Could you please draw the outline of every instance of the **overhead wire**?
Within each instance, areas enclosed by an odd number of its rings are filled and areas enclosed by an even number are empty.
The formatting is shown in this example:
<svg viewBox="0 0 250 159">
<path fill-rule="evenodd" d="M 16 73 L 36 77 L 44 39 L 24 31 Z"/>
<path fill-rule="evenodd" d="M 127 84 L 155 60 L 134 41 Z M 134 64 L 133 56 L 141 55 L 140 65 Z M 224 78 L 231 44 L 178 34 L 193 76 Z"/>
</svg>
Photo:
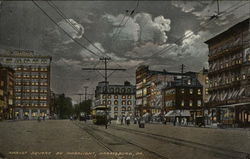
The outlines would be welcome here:
<svg viewBox="0 0 250 159">
<path fill-rule="evenodd" d="M 195 33 L 201 31 L 203 28 L 211 24 L 213 20 L 217 19 L 216 17 L 212 19 L 208 19 L 207 22 L 204 23 L 195 28 L 195 31 L 189 35 L 184 34 L 184 35 L 177 39 L 174 43 L 175 44 L 180 42 L 192 36 L 194 32 Z M 176 46 L 172 45 L 171 46 L 167 46 L 162 49 L 158 51 L 157 51 L 151 55 L 152 56 L 147 57 L 146 61 L 152 59 L 152 57 L 156 56 L 158 54 L 160 55 L 173 48 Z M 232 6 L 228 8 L 221 12 L 224 12 L 219 15 L 225 14 L 225 11 L 234 7 L 235 7 L 234 9 L 229 12 L 231 12 L 249 3 L 246 3 L 238 6 L 236 5 L 237 6 Z M 142 64 L 146 62 L 145 61 L 135 66 L 129 68 L 128 70 L 129 70 Z M 164 50 L 165 52 L 163 52 Z"/>
<path fill-rule="evenodd" d="M 33 0 L 32 1 L 45 15 L 59 28 L 72 40 L 81 47 L 88 51 L 90 53 L 98 57 L 100 57 L 100 55 L 96 54 L 96 53 L 89 49 L 85 46 L 75 39 L 66 31 L 59 25 L 58 24 L 43 8 L 41 8 L 39 4 Z"/>
</svg>

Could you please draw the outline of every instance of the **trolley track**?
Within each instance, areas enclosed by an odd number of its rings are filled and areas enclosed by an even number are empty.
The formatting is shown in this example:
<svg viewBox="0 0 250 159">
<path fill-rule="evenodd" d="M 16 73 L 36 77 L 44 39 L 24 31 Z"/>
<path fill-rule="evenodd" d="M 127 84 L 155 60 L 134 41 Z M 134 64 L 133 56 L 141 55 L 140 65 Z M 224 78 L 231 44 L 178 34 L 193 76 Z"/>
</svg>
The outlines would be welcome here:
<svg viewBox="0 0 250 159">
<path fill-rule="evenodd" d="M 84 125 L 84 126 L 80 123 L 74 123 L 75 125 L 84 130 L 92 137 L 98 142 L 98 144 L 105 148 L 106 150 L 110 152 L 114 152 L 107 144 L 102 141 L 101 142 L 101 138 L 95 135 L 95 131 L 101 132 L 109 136 L 115 140 L 119 140 L 122 141 L 127 144 L 131 145 L 140 149 L 160 159 L 169 159 L 171 158 L 162 155 L 154 151 L 148 149 L 142 146 L 130 141 L 123 138 L 115 135 L 108 132 L 94 127 L 95 126 Z M 117 158 L 119 157 L 114 156 Z"/>
<path fill-rule="evenodd" d="M 246 158 L 247 155 L 249 155 L 248 153 L 224 148 L 222 148 L 214 146 L 201 143 L 199 143 L 182 139 L 168 136 L 156 134 L 154 133 L 145 132 L 138 130 L 131 129 L 120 127 L 114 126 L 112 125 L 108 127 L 119 131 L 124 131 L 128 133 L 133 134 L 142 135 L 146 137 L 150 137 L 152 139 L 157 140 L 163 142 L 171 143 L 177 145 L 189 147 L 193 147 L 194 148 L 212 152 L 216 154 L 231 158 L 242 158 L 242 159 Z"/>
</svg>

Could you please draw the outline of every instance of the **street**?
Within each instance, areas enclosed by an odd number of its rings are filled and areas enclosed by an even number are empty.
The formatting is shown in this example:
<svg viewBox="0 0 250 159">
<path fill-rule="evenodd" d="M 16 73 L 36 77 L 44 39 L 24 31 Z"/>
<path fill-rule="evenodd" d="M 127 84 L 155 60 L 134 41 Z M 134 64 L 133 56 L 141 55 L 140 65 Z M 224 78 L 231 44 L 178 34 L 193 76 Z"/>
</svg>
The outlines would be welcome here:
<svg viewBox="0 0 250 159">
<path fill-rule="evenodd" d="M 125 125 L 118 125 L 113 123 L 106 129 L 102 126 L 93 125 L 90 120 L 86 123 L 78 121 L 60 120 L 49 120 L 38 122 L 39 121 L 6 121 L 0 123 L 0 158 L 69 158 L 144 158 L 148 159 L 157 158 L 174 159 L 185 158 L 189 159 L 198 158 L 212 159 L 231 158 L 245 158 L 250 151 L 250 134 L 248 129 L 235 129 L 233 130 L 227 129 L 197 128 L 193 127 L 175 127 L 170 125 L 152 124 L 146 124 L 145 128 L 138 128 L 137 124 Z"/>
</svg>

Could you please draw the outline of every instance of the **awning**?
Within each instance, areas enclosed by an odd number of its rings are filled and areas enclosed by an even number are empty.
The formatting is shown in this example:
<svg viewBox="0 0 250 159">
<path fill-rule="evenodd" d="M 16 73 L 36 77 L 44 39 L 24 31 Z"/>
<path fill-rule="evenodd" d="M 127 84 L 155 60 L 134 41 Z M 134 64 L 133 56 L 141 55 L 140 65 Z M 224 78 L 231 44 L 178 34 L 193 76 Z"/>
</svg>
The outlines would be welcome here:
<svg viewBox="0 0 250 159">
<path fill-rule="evenodd" d="M 153 117 L 156 117 L 160 115 L 161 113 L 160 112 L 155 114 L 154 113 Z"/>
<path fill-rule="evenodd" d="M 165 117 L 172 117 L 176 116 L 176 113 L 172 110 L 170 111 L 166 114 L 165 113 Z"/>
<path fill-rule="evenodd" d="M 239 97 L 244 93 L 245 89 L 246 88 L 242 88 L 239 93 L 238 95 Z"/>
<path fill-rule="evenodd" d="M 149 113 L 145 113 L 142 117 L 146 117 L 150 115 Z"/>
<path fill-rule="evenodd" d="M 242 105 L 250 104 L 250 102 L 246 103 L 239 103 L 235 104 L 227 105 L 218 106 L 218 108 L 228 108 Z"/>
</svg>

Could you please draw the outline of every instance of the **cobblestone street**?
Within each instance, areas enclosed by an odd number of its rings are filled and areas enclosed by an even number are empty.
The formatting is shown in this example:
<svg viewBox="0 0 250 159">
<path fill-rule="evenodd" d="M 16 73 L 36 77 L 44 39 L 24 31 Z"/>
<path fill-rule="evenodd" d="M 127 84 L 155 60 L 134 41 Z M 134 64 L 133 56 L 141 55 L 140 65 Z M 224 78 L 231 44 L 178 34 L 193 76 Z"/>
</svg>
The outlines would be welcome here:
<svg viewBox="0 0 250 159">
<path fill-rule="evenodd" d="M 0 137 L 0 151 L 1 155 L 7 158 L 94 158 L 146 158 L 150 159 L 155 158 L 205 158 L 209 159 L 214 158 L 245 158 L 250 151 L 250 134 L 248 130 L 244 129 L 235 129 L 237 130 L 185 127 L 176 127 L 168 125 L 152 124 L 147 124 L 144 129 L 138 128 L 138 125 L 133 124 L 129 126 L 123 125 L 112 124 L 106 129 L 102 126 L 93 125 L 91 121 L 85 123 L 77 121 L 61 120 L 52 120 L 48 121 L 16 121 L 0 122 L 0 128 L 1 132 Z"/>
</svg>

